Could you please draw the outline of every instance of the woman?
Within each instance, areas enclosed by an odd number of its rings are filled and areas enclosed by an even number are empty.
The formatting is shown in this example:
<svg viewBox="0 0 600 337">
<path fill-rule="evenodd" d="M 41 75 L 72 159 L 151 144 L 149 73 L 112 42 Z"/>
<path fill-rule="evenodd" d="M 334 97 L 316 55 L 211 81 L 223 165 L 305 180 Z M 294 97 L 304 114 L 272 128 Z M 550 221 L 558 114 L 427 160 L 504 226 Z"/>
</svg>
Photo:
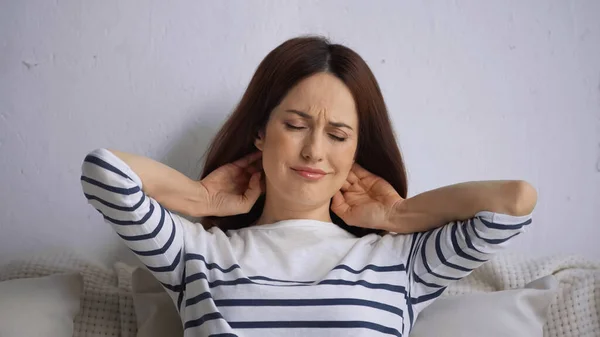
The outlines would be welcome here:
<svg viewBox="0 0 600 337">
<path fill-rule="evenodd" d="M 449 283 L 467 275 L 527 227 L 537 197 L 534 188 L 522 181 L 469 182 L 441 188 L 406 199 L 407 186 L 404 166 L 377 82 L 365 62 L 353 50 L 318 37 L 304 37 L 288 40 L 269 53 L 259 66 L 237 108 L 215 138 L 209 150 L 201 181 L 194 181 L 164 165 L 142 157 L 113 150 L 99 149 L 89 154 L 84 161 L 81 180 L 85 196 L 169 292 L 180 313 L 186 336 L 343 336 L 408 335 L 419 312 L 443 292 Z M 170 211 L 201 218 L 202 225 L 193 223 Z"/>
</svg>

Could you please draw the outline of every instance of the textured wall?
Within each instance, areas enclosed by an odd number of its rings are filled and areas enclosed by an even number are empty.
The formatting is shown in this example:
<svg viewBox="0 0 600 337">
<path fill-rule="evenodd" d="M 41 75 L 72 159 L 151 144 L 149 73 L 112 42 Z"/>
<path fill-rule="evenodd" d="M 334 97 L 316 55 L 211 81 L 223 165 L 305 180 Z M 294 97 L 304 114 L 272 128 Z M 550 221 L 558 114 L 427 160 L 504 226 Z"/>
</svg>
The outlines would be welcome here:
<svg viewBox="0 0 600 337">
<path fill-rule="evenodd" d="M 200 160 L 206 144 L 240 97 L 255 68 L 268 51 L 287 38 L 304 33 L 320 33 L 355 49 L 368 61 L 380 82 L 410 171 L 410 194 L 465 180 L 519 178 L 532 182 L 541 193 L 534 228 L 515 242 L 514 250 L 533 254 L 574 253 L 600 258 L 600 86 L 600 2 L 596 1 L 439 1 L 433 3 L 388 1 L 287 1 L 283 7 L 279 1 L 37 1 L 2 1 L 0 9 L 0 261 L 28 252 L 67 246 L 108 262 L 123 251 L 115 236 L 83 198 L 79 182 L 80 163 L 87 152 L 98 147 L 112 147 L 150 156 L 165 162 L 190 175 L 198 174 Z"/>
</svg>

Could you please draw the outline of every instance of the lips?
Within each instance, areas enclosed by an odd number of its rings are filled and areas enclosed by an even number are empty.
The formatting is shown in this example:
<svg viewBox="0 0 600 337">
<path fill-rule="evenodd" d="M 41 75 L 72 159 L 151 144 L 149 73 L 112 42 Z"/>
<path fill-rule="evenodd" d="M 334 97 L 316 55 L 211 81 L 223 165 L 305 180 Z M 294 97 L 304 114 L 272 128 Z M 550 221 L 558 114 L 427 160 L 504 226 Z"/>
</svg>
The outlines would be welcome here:
<svg viewBox="0 0 600 337">
<path fill-rule="evenodd" d="M 325 175 L 326 173 L 325 171 L 318 169 L 309 167 L 305 167 L 301 166 L 299 167 L 292 167 L 292 169 L 296 171 L 300 171 L 312 173 L 316 174 Z"/>
<path fill-rule="evenodd" d="M 324 171 L 319 169 L 307 167 L 292 167 L 292 170 L 296 172 L 300 176 L 309 180 L 318 180 L 325 176 L 327 173 Z"/>
</svg>

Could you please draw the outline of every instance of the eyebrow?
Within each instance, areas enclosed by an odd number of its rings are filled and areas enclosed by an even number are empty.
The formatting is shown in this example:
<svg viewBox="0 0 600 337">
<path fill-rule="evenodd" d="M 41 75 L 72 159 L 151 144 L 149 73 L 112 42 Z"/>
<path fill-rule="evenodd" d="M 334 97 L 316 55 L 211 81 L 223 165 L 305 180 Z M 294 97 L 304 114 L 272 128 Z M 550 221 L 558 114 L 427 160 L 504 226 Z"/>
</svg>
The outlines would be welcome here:
<svg viewBox="0 0 600 337">
<path fill-rule="evenodd" d="M 293 109 L 288 109 L 284 112 L 292 113 L 296 114 L 306 119 L 313 119 L 313 117 L 309 114 L 305 112 Z M 347 128 L 353 131 L 353 128 L 348 125 L 344 123 L 338 122 L 331 122 L 330 120 L 329 124 L 335 127 L 342 127 Z"/>
</svg>

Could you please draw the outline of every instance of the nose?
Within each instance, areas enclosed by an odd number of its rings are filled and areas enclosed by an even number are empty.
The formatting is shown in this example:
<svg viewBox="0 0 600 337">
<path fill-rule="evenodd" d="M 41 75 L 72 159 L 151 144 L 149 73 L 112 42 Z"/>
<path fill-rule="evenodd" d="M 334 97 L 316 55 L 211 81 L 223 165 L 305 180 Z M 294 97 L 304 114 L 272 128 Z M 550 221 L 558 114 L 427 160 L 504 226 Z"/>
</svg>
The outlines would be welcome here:
<svg viewBox="0 0 600 337">
<path fill-rule="evenodd" d="M 324 155 L 324 143 L 323 145 L 324 140 L 322 136 L 321 136 L 319 132 L 313 132 L 310 136 L 306 138 L 301 154 L 304 159 L 310 162 L 322 162 Z"/>
</svg>

